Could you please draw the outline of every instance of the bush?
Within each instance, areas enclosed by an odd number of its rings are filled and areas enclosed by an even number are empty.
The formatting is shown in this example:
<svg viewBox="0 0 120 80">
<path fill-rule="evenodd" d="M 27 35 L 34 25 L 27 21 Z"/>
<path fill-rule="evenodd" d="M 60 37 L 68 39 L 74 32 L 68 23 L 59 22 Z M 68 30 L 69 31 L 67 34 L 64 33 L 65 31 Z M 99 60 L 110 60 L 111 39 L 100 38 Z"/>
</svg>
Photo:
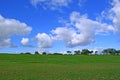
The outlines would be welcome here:
<svg viewBox="0 0 120 80">
<path fill-rule="evenodd" d="M 41 54 L 45 55 L 48 53 L 44 52 Z"/>
<path fill-rule="evenodd" d="M 62 55 L 62 53 L 53 53 L 53 55 Z"/>
<path fill-rule="evenodd" d="M 37 51 L 35 51 L 35 54 L 38 55 L 40 53 Z"/>
<path fill-rule="evenodd" d="M 25 54 L 32 54 L 30 52 L 26 52 Z"/>
</svg>

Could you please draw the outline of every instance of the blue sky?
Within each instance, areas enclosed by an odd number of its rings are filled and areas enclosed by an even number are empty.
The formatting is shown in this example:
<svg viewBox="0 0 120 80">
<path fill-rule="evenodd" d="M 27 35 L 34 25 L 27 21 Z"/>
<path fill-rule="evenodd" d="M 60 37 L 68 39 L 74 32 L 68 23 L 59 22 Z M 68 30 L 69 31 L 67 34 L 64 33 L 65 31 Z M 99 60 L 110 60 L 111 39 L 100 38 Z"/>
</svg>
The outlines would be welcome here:
<svg viewBox="0 0 120 80">
<path fill-rule="evenodd" d="M 8 52 L 12 53 L 21 52 L 33 52 L 37 50 L 40 51 L 58 52 L 62 52 L 68 50 L 73 50 L 82 49 L 86 48 L 94 50 L 94 49 L 111 48 L 120 49 L 119 47 L 120 43 L 120 13 L 119 6 L 120 8 L 120 0 L 11 0 L 13 1 L 7 0 L 0 0 L 0 52 Z"/>
</svg>

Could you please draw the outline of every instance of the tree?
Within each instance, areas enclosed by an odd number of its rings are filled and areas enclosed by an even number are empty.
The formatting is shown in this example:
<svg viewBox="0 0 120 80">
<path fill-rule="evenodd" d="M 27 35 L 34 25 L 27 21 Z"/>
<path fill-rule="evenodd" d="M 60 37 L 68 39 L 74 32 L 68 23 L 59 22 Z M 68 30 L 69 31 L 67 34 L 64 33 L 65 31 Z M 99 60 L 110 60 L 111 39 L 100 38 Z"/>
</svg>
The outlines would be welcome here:
<svg viewBox="0 0 120 80">
<path fill-rule="evenodd" d="M 116 53 L 116 55 L 120 55 L 120 50 L 117 50 Z"/>
<path fill-rule="evenodd" d="M 62 55 L 62 53 L 53 53 L 53 55 Z"/>
<path fill-rule="evenodd" d="M 69 54 L 73 52 L 69 51 L 67 51 L 68 54 L 69 52 Z"/>
<path fill-rule="evenodd" d="M 117 51 L 116 49 L 112 48 L 107 48 L 109 49 L 105 49 L 101 52 L 104 54 L 109 55 L 116 55 Z"/>
<path fill-rule="evenodd" d="M 111 48 L 110 50 L 109 48 L 109 53 L 112 55 L 116 55 L 116 49 Z"/>
<path fill-rule="evenodd" d="M 19 54 L 25 54 L 23 52 Z"/>
<path fill-rule="evenodd" d="M 74 51 L 75 54 L 78 55 L 81 53 L 80 50 L 78 50 Z"/>
<path fill-rule="evenodd" d="M 92 54 L 93 53 L 92 49 L 89 54 Z"/>
<path fill-rule="evenodd" d="M 48 53 L 44 52 L 41 54 L 45 55 Z"/>
<path fill-rule="evenodd" d="M 39 54 L 39 52 L 37 51 L 35 51 L 35 54 Z"/>
<path fill-rule="evenodd" d="M 95 51 L 95 56 L 98 52 L 99 51 Z"/>
<path fill-rule="evenodd" d="M 108 49 L 103 49 L 102 53 L 105 55 L 108 55 L 109 54 Z"/>
<path fill-rule="evenodd" d="M 83 55 L 87 55 L 92 53 L 92 51 L 90 51 L 87 49 L 83 49 L 81 53 Z"/>
<path fill-rule="evenodd" d="M 26 52 L 25 54 L 32 54 L 30 52 Z"/>
</svg>

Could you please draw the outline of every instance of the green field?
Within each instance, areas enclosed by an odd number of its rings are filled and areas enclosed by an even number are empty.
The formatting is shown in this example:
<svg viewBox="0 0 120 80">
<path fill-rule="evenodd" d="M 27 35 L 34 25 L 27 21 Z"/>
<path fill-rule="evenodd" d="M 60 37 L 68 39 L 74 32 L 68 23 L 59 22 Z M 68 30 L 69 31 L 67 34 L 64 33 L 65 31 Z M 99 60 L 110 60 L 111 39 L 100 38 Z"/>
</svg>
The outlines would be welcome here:
<svg viewBox="0 0 120 80">
<path fill-rule="evenodd" d="M 4 54 L 0 54 L 0 80 L 120 80 L 120 56 L 92 56 L 74 55 L 28 55 Z"/>
</svg>

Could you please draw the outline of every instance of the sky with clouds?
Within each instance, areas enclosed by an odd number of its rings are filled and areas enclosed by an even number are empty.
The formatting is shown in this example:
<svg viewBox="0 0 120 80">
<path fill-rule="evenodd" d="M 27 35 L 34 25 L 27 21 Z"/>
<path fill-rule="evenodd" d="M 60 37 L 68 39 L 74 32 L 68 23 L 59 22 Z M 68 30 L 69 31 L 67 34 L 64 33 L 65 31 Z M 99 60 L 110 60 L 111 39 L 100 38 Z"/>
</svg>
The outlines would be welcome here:
<svg viewBox="0 0 120 80">
<path fill-rule="evenodd" d="M 64 51 L 69 50 L 83 49 L 86 48 L 94 50 L 94 49 L 111 48 L 120 49 L 119 44 L 120 46 L 120 8 L 119 10 L 120 4 L 120 0 L 11 0 L 13 1 L 7 0 L 0 0 L 0 52 L 8 52 L 12 53 L 21 52 L 33 52 L 37 50 L 40 51 L 60 52 Z"/>
</svg>

